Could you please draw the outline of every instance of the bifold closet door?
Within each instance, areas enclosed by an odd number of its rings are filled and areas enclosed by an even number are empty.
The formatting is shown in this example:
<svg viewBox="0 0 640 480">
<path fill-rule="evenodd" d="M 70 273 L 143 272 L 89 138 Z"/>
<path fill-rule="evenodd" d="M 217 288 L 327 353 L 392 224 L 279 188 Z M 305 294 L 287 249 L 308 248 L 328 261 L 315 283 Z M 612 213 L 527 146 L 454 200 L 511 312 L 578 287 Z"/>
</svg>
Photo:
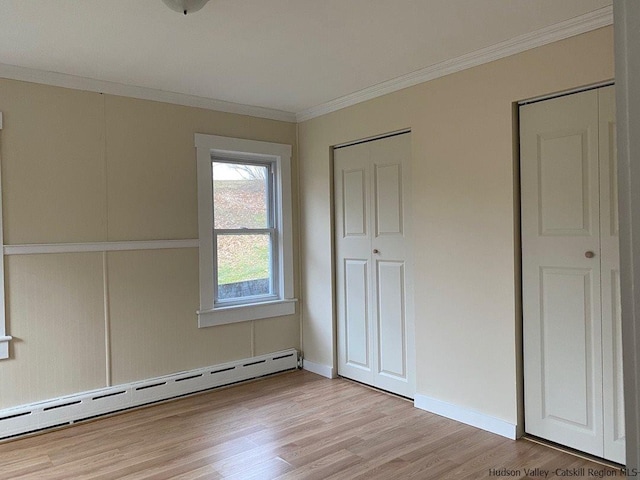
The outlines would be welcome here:
<svg viewBox="0 0 640 480">
<path fill-rule="evenodd" d="M 522 226 L 522 250 L 525 398 L 525 428 L 528 433 L 595 455 L 620 461 L 619 455 L 606 446 L 614 436 L 620 437 L 620 421 L 613 418 L 622 410 L 621 398 L 617 392 L 621 363 L 619 355 L 619 327 L 615 318 L 619 314 L 617 280 L 617 202 L 615 198 L 615 158 L 611 136 L 613 131 L 613 87 L 574 94 L 523 106 L 520 111 Z"/>
<path fill-rule="evenodd" d="M 338 373 L 343 376 L 411 398 L 414 396 L 414 370 L 412 293 L 410 251 L 410 213 L 409 209 L 410 189 L 409 165 L 410 157 L 410 134 L 402 134 L 334 150 L 335 235 L 336 255 L 336 294 L 338 329 Z"/>
</svg>

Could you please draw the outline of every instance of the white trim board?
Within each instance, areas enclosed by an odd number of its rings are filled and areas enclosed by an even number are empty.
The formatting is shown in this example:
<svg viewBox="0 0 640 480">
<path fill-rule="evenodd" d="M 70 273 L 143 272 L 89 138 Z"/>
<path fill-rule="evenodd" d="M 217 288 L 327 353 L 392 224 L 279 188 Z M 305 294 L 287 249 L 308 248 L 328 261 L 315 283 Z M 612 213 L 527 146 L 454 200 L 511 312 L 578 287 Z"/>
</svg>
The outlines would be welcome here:
<svg viewBox="0 0 640 480">
<path fill-rule="evenodd" d="M 7 359 L 9 358 L 9 343 L 13 338 L 10 336 L 4 335 L 0 335 L 0 360 Z M 1 326 L 0 333 L 6 333 L 4 318 L 0 322 Z"/>
<path fill-rule="evenodd" d="M 73 89 L 114 95 L 199 108 L 229 113 L 294 123 L 296 119 L 295 113 L 260 107 L 234 103 L 220 100 L 192 95 L 161 90 L 145 87 L 130 85 L 78 76 L 5 64 L 0 64 L 0 78 L 10 79 Z"/>
<path fill-rule="evenodd" d="M 184 240 L 159 240 L 137 241 L 107 242 L 69 243 L 43 244 L 4 245 L 4 255 L 54 254 L 57 253 L 74 253 L 97 252 L 144 250 L 185 248 L 199 248 L 199 239 L 186 239 Z"/>
<path fill-rule="evenodd" d="M 499 43 L 410 73 L 381 83 L 339 98 L 301 111 L 296 114 L 296 122 L 302 122 L 390 93 L 470 68 L 506 57 L 610 25 L 613 23 L 613 6 L 608 6 L 597 10 Z"/>
<path fill-rule="evenodd" d="M 467 409 L 419 394 L 415 394 L 414 407 L 457 421 L 514 440 L 517 438 L 517 426 L 505 421 L 491 416 Z"/>
<path fill-rule="evenodd" d="M 615 66 L 616 90 L 618 166 L 621 284 L 621 296 L 625 415 L 626 449 L 626 468 L 633 472 L 640 468 L 640 258 L 640 186 L 640 139 L 636 133 L 640 127 L 640 29 L 640 3 L 636 0 L 615 0 Z"/>
<path fill-rule="evenodd" d="M 302 367 L 303 369 L 312 373 L 331 379 L 335 379 L 336 377 L 335 372 L 333 367 L 327 365 L 315 363 L 307 360 L 303 358 Z"/>
<path fill-rule="evenodd" d="M 0 440 L 49 428 L 72 424 L 100 416 L 224 386 L 276 373 L 296 369 L 298 364 L 298 352 L 294 349 L 287 350 L 213 366 L 178 373 L 71 395 L 25 405 L 0 410 Z"/>
<path fill-rule="evenodd" d="M 5 301 L 4 270 L 4 256 L 0 254 L 0 360 L 7 359 L 9 358 L 9 342 L 12 340 L 12 336 L 7 335 L 6 324 Z M 1 182 L 1 158 L 0 160 L 0 249 L 3 248 L 2 207 Z M 0 134 L 2 130 L 2 112 L 0 112 Z"/>
</svg>

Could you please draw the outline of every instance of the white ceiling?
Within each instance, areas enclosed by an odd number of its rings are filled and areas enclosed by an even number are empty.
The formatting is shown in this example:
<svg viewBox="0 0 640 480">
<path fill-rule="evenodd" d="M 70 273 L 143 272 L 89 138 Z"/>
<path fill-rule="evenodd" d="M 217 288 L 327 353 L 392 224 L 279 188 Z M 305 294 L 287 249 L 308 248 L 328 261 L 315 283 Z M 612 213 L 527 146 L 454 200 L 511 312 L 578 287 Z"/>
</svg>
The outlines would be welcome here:
<svg viewBox="0 0 640 480">
<path fill-rule="evenodd" d="M 295 113 L 300 113 L 381 83 L 469 53 L 516 38 L 611 5 L 611 0 L 212 0 L 200 11 L 186 17 L 168 9 L 161 0 L 0 0 L 0 64 L 59 73 Z"/>
</svg>

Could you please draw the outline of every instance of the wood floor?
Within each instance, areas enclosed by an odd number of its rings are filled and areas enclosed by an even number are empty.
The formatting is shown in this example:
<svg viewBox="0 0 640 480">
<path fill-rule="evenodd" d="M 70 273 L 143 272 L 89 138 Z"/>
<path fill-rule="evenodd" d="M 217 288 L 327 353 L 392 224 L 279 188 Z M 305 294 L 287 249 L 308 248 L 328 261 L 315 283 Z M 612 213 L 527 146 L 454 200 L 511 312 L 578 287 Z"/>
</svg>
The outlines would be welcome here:
<svg viewBox="0 0 640 480">
<path fill-rule="evenodd" d="M 411 402 L 385 394 L 345 380 L 328 380 L 308 372 L 296 371 L 115 416 L 32 437 L 0 444 L 0 479 L 243 479 L 418 479 L 545 478 L 543 470 L 551 472 L 546 478 L 565 478 L 574 472 L 573 478 L 623 478 L 617 471 L 526 440 L 513 441 L 414 408 Z"/>
</svg>

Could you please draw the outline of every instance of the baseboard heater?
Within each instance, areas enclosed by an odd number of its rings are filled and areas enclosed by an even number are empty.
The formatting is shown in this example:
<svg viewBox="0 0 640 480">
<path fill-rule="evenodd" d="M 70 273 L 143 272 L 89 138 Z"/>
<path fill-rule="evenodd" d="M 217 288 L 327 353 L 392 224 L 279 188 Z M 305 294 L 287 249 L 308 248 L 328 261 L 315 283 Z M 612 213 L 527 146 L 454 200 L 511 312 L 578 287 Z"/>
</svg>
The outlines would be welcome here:
<svg viewBox="0 0 640 480">
<path fill-rule="evenodd" d="M 0 411 L 0 440 L 6 439 L 34 432 L 89 420 L 101 416 L 229 385 L 240 382 L 298 368 L 298 352 L 294 349 L 283 351 L 218 365 L 106 388 L 80 393 L 7 409 Z"/>
</svg>

